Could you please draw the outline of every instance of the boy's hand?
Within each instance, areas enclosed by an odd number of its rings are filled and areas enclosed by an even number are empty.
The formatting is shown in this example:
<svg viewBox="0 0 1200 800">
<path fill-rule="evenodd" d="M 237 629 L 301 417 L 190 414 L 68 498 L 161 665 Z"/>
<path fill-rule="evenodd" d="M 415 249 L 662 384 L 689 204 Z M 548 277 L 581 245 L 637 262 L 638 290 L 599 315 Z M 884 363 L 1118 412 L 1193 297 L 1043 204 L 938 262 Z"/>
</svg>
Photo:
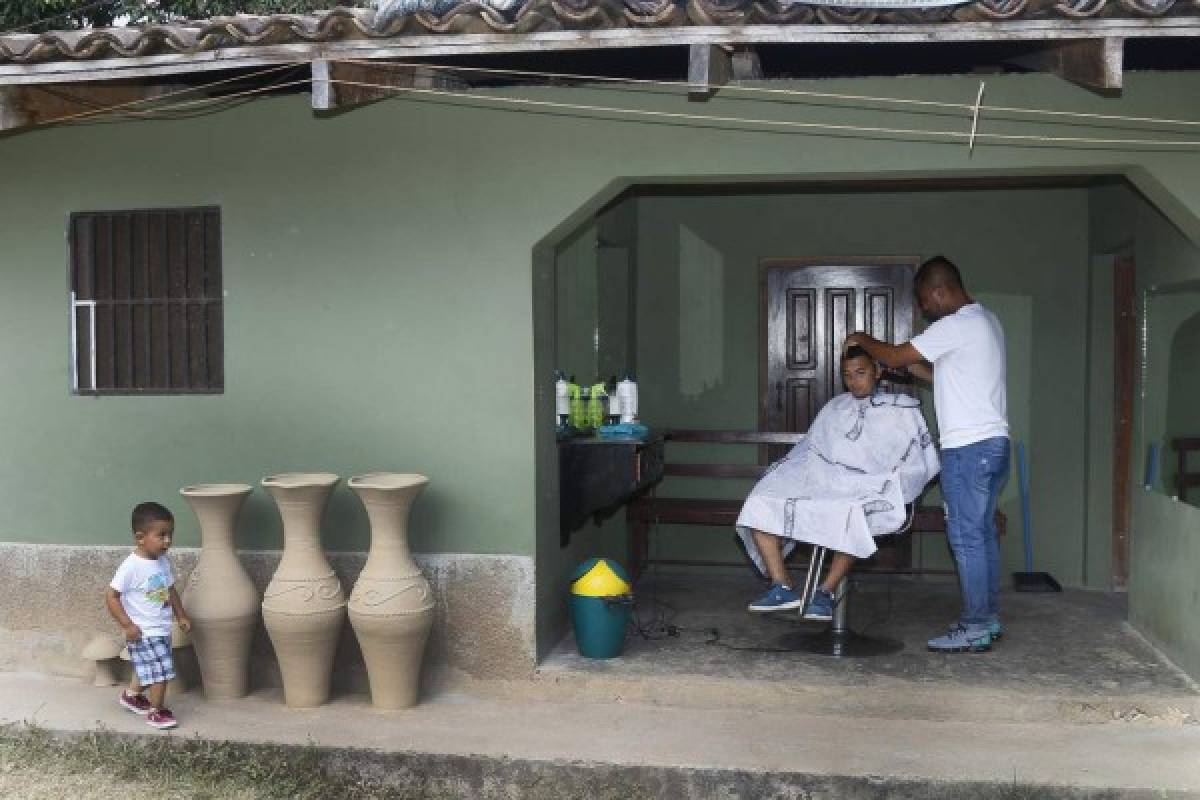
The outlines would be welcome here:
<svg viewBox="0 0 1200 800">
<path fill-rule="evenodd" d="M 143 636 L 141 629 L 136 625 L 132 624 L 123 628 L 127 641 L 134 642 L 141 640 Z"/>
<path fill-rule="evenodd" d="M 192 627 L 192 621 L 185 615 L 182 614 L 177 616 L 177 621 L 181 629 L 185 632 L 191 633 Z"/>
</svg>

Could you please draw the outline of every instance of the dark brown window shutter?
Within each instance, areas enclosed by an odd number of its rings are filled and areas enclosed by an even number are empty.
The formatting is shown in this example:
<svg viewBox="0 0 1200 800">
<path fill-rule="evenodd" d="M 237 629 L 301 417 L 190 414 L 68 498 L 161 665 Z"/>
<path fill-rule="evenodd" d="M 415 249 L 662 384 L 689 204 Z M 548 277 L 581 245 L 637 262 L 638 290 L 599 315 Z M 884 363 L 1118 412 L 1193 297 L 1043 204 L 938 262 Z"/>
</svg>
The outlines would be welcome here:
<svg viewBox="0 0 1200 800">
<path fill-rule="evenodd" d="M 212 207 L 73 213 L 69 225 L 73 391 L 82 394 L 161 394 L 222 392 L 223 388 L 223 360 L 220 210 Z"/>
</svg>

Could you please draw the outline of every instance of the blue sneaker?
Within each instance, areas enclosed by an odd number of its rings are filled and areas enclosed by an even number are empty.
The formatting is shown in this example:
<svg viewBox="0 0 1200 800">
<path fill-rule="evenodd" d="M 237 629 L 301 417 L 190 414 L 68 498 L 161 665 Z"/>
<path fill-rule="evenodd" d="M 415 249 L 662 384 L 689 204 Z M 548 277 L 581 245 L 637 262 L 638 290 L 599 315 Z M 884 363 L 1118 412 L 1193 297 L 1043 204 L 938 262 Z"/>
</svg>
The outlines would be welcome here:
<svg viewBox="0 0 1200 800">
<path fill-rule="evenodd" d="M 748 606 L 749 611 L 758 613 L 782 611 L 798 608 L 802 605 L 802 599 L 800 593 L 791 588 L 778 584 L 773 584 L 767 592 Z"/>
<path fill-rule="evenodd" d="M 967 627 L 961 624 L 956 624 L 945 634 L 928 641 L 928 649 L 933 652 L 948 653 L 982 652 L 991 651 L 992 638 L 986 626 Z"/>
<path fill-rule="evenodd" d="M 802 616 L 805 620 L 826 621 L 831 621 L 833 617 L 834 598 L 831 592 L 817 588 L 808 604 L 804 609 Z"/>
<path fill-rule="evenodd" d="M 990 619 L 988 626 L 989 633 L 993 642 L 999 641 L 1004 635 L 1004 629 L 998 617 Z M 963 623 L 957 621 L 948 625 L 948 631 L 952 631 Z"/>
</svg>

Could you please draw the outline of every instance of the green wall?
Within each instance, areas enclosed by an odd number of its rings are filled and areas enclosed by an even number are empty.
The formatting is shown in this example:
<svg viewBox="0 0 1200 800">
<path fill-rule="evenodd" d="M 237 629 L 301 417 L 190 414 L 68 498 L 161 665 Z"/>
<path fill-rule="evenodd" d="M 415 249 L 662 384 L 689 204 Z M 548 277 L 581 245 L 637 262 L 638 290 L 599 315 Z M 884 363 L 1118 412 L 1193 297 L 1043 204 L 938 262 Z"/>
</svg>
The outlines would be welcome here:
<svg viewBox="0 0 1200 800">
<path fill-rule="evenodd" d="M 1176 453 L 1169 445 L 1171 438 L 1200 436 L 1200 286 L 1187 292 L 1192 301 L 1191 314 L 1171 338 L 1171 347 L 1168 359 L 1168 390 L 1165 446 L 1168 454 L 1163 470 L 1168 486 L 1176 487 L 1180 468 Z M 1200 457 L 1193 454 L 1188 457 L 1185 470 L 1193 472 L 1200 469 Z M 1200 507 L 1200 489 L 1192 488 L 1185 501 Z M 1173 495 L 1179 494 L 1176 488 L 1168 491 Z"/>
<path fill-rule="evenodd" d="M 1193 676 L 1200 676 L 1200 508 L 1170 499 L 1163 486 L 1149 492 L 1136 488 L 1131 546 L 1130 617 L 1134 625 L 1162 648 Z M 1178 322 L 1195 314 L 1195 294 L 1190 308 L 1173 315 L 1174 321 L 1155 318 L 1155 300 L 1146 305 L 1150 315 L 1145 326 L 1148 338 L 1144 350 L 1150 358 L 1141 371 L 1144 378 L 1138 410 L 1134 452 L 1134 487 L 1140 487 L 1144 456 L 1151 441 L 1161 441 L 1166 429 L 1167 391 L 1172 379 L 1170 348 Z M 1191 238 L 1152 207 L 1139 202 L 1134 217 L 1139 291 L 1183 282 L 1190 283 L 1200 277 L 1200 249 Z M 1193 354 L 1193 368 L 1200 360 L 1200 354 Z"/>
<path fill-rule="evenodd" d="M 247 480 L 281 469 L 419 469 L 433 479 L 412 520 L 418 550 L 535 554 L 543 646 L 561 620 L 555 483 L 546 475 L 554 453 L 549 377 L 554 367 L 553 248 L 633 183 L 764 181 L 1125 173 L 1192 242 L 1200 241 L 1200 156 L 1172 149 L 976 143 L 894 134 L 815 134 L 793 128 L 756 131 L 752 123 L 628 121 L 603 112 L 499 111 L 415 97 L 377 104 L 329 119 L 314 119 L 304 95 L 256 102 L 193 119 L 124 122 L 43 130 L 0 139 L 0 361 L 6 368 L 0 402 L 0 539 L 53 543 L 124 542 L 128 507 L 139 498 L 158 497 L 178 508 L 177 487 L 198 480 Z M 64 226 L 70 211 L 217 204 L 223 210 L 226 305 L 226 394 L 213 397 L 79 399 L 68 394 Z M 708 115 L 933 130 L 968 130 L 963 114 L 909 113 L 863 101 L 759 101 L 725 91 L 703 107 L 664 90 L 504 89 L 537 98 Z M 1183 115 L 1200 95 L 1200 74 L 1128 74 L 1122 99 L 1101 98 L 1047 75 L 986 76 L 991 104 L 1149 116 Z M 830 80 L 797 85 L 832 92 L 972 102 L 979 76 Z M 1047 273 L 1020 291 L 1035 297 L 1034 350 L 1083 354 L 1083 328 L 1076 310 L 1043 322 L 1036 305 L 1056 278 Z M 981 117 L 984 132 L 1113 136 L 1125 132 L 991 112 Z M 327 521 L 328 546 L 349 549 L 366 545 L 366 522 L 352 496 L 337 493 Z M 1170 508 L 1152 519 L 1139 510 L 1137 534 L 1179 540 L 1196 532 L 1195 508 Z M 1157 617 L 1150 595 L 1155 550 L 1135 546 L 1134 618 L 1146 630 Z M 272 507 L 259 492 L 242 522 L 246 542 L 259 548 L 280 544 Z M 1151 632 L 1198 675 L 1200 664 L 1176 623 Z M 1030 441 L 1052 449 L 1060 437 L 1077 441 L 1079 422 L 1060 431 L 1032 414 Z M 1077 474 L 1061 493 L 1048 475 L 1044 490 L 1062 499 L 1064 521 L 1079 496 Z M 1195 578 L 1165 590 L 1182 606 L 1196 598 Z M 197 542 L 189 514 L 181 513 L 180 544 Z M 1079 575 L 1078 556 L 1062 562 L 1064 577 Z M 1034 362 L 1032 382 L 1055 378 Z M 982 230 L 1005 222 L 979 213 Z M 1072 204 L 1062 215 L 1069 227 L 1079 215 Z M 1180 275 L 1197 276 L 1192 262 L 1176 267 Z"/>
<path fill-rule="evenodd" d="M 782 257 L 929 256 L 942 252 L 960 264 L 970 291 L 997 313 L 1006 329 L 1009 357 L 1009 411 L 1013 440 L 1027 442 L 1034 479 L 1032 492 L 1037 564 L 1069 584 L 1083 584 L 1085 427 L 1078 409 L 1087 403 L 1086 367 L 1088 236 L 1087 191 L 1068 189 L 768 194 L 641 198 L 639 202 L 639 337 L 644 420 L 659 427 L 754 429 L 758 428 L 760 336 L 759 261 Z M 729 532 L 679 526 L 665 530 L 657 549 L 663 557 L 727 560 L 739 558 Z M 717 264 L 716 303 L 698 309 L 688 296 L 695 262 L 708 257 Z M 1021 557 L 1019 505 L 1015 479 L 1007 486 L 1001 506 L 1012 521 L 1004 548 L 1008 568 L 1017 568 Z M 752 484 L 675 479 L 663 487 L 662 493 L 741 496 Z M 922 551 L 926 566 L 949 566 L 944 539 L 924 536 Z M 705 365 L 711 374 L 693 377 L 683 351 L 697 343 L 713 356 Z M 693 449 L 679 456 L 699 460 L 731 459 L 730 448 Z M 745 449 L 739 457 L 754 458 L 753 449 Z"/>
<path fill-rule="evenodd" d="M 1169 352 L 1178 322 L 1195 312 L 1195 299 L 1176 310 L 1145 299 L 1150 288 L 1193 282 L 1200 276 L 1200 251 L 1188 217 L 1169 219 L 1151 203 L 1170 210 L 1173 206 L 1157 182 L 1142 182 L 1143 195 L 1119 185 L 1093 191 L 1091 209 L 1092 246 L 1095 253 L 1131 252 L 1137 271 L 1139 329 L 1146 338 L 1138 349 L 1132 465 L 1133 500 L 1129 600 L 1131 622 L 1195 677 L 1200 675 L 1200 520 L 1200 509 L 1171 500 L 1161 480 L 1151 491 L 1142 488 L 1147 453 L 1151 442 L 1162 442 L 1167 420 L 1168 388 L 1175 379 Z M 1103 468 L 1096 477 L 1091 518 L 1111 524 L 1111 428 L 1096 428 L 1091 450 Z M 1106 283 L 1097 279 L 1094 297 L 1097 336 L 1107 331 L 1111 343 L 1112 318 L 1111 264 Z M 1111 363 L 1094 391 L 1112 387 Z M 1102 565 L 1107 571 L 1111 553 L 1111 539 L 1095 540 L 1109 548 Z"/>
</svg>

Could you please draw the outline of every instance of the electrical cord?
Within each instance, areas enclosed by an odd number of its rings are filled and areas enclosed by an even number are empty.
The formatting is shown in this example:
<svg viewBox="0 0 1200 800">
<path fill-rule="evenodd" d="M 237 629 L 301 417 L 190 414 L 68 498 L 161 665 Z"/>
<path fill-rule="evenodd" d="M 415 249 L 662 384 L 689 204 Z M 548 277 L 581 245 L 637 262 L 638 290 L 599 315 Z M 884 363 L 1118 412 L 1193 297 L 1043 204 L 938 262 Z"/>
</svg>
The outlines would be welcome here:
<svg viewBox="0 0 1200 800">
<path fill-rule="evenodd" d="M 631 615 L 627 630 L 628 634 L 647 642 L 675 641 L 682 645 L 698 643 L 685 638 L 685 634 L 695 634 L 705 637 L 700 643 L 705 646 L 718 647 L 732 651 L 771 654 L 795 653 L 796 649 L 755 645 L 738 645 L 723 640 L 720 628 L 716 626 L 694 627 L 679 626 L 674 622 L 679 610 L 659 597 L 660 574 L 657 559 L 652 557 L 648 574 L 650 590 L 648 599 L 642 599 L 635 595 L 631 605 Z M 886 602 L 884 612 L 867 622 L 858 632 L 862 636 L 869 630 L 890 621 L 894 612 L 893 579 L 890 575 L 886 577 Z M 661 536 L 651 535 L 652 556 L 657 557 L 661 552 Z M 660 533 L 658 523 L 653 523 L 652 534 Z"/>
</svg>

